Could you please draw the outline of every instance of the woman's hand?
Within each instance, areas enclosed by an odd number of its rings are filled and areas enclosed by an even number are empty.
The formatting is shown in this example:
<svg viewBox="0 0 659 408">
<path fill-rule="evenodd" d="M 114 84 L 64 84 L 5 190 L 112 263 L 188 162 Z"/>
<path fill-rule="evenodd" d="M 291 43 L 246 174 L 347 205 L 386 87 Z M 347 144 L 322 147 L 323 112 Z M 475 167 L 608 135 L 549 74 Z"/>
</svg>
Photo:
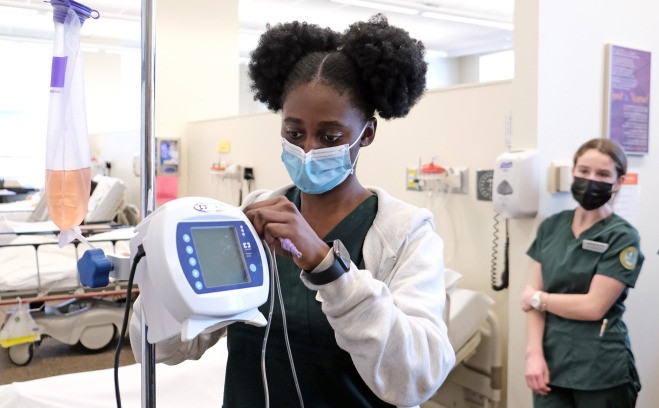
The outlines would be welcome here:
<svg viewBox="0 0 659 408">
<path fill-rule="evenodd" d="M 527 386 L 534 392 L 541 395 L 545 395 L 552 390 L 548 387 L 549 381 L 549 370 L 544 356 L 538 353 L 527 356 L 525 377 L 526 377 Z"/>
<path fill-rule="evenodd" d="M 258 235 L 265 241 L 268 246 L 273 247 L 278 255 L 292 257 L 296 265 L 302 269 L 309 271 L 313 269 L 322 261 L 329 251 L 328 245 L 319 238 L 300 213 L 294 204 L 290 202 L 287 198 L 283 196 L 254 203 L 244 208 L 244 212 L 254 227 Z M 294 256 L 282 248 L 279 238 L 288 238 L 301 254 L 301 257 Z"/>
<path fill-rule="evenodd" d="M 524 312 L 527 312 L 533 308 L 531 304 L 531 298 L 537 290 L 537 289 L 530 285 L 527 285 L 522 293 L 520 301 L 521 307 Z"/>
</svg>

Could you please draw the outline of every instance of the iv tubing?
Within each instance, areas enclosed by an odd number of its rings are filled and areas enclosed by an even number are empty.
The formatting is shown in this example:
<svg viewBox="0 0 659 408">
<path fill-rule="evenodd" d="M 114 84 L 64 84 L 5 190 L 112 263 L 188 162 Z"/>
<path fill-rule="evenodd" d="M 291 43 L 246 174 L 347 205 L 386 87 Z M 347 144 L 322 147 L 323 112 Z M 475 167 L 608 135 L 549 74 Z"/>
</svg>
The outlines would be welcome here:
<svg viewBox="0 0 659 408">
<path fill-rule="evenodd" d="M 282 318 L 285 340 L 290 364 L 297 393 L 301 408 L 304 408 L 304 405 L 294 364 L 288 336 L 283 299 L 281 292 L 277 267 L 274 248 L 271 249 L 263 240 L 264 245 L 267 250 L 271 266 L 270 306 L 263 343 L 261 357 L 261 362 L 262 376 L 264 389 L 265 407 L 269 408 L 269 395 L 265 363 L 266 347 L 272 319 L 274 307 L 274 286 L 277 285 L 277 291 L 279 298 L 280 305 L 282 313 Z"/>
</svg>

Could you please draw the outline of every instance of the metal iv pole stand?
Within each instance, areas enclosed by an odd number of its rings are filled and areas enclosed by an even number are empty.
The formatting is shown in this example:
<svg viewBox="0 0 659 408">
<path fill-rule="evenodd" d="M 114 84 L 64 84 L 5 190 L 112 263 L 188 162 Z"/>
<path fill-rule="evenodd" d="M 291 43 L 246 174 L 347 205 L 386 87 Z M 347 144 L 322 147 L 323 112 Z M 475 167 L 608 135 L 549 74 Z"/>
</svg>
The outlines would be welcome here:
<svg viewBox="0 0 659 408">
<path fill-rule="evenodd" d="M 143 219 L 155 209 L 154 188 L 155 171 L 154 164 L 156 163 L 155 150 L 154 114 L 155 110 L 155 0 L 142 0 L 141 33 L 141 94 L 142 98 L 141 109 L 141 132 L 142 136 L 141 149 L 141 213 Z M 141 369 L 142 367 L 141 386 L 142 408 L 155 408 L 155 345 L 149 343 L 147 339 L 147 332 L 146 319 L 142 308 L 141 320 L 142 324 L 142 336 L 141 340 L 142 352 Z"/>
</svg>

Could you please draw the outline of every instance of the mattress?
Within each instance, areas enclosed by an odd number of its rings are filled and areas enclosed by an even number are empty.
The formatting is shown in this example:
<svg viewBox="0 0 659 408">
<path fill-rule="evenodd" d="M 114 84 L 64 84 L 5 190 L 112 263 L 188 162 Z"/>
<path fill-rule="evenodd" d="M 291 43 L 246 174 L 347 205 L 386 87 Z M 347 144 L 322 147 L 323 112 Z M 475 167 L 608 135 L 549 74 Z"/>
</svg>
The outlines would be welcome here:
<svg viewBox="0 0 659 408">
<path fill-rule="evenodd" d="M 491 298 L 484 293 L 463 288 L 454 288 L 447 293 L 449 311 L 448 334 L 451 344 L 456 352 L 462 348 L 480 329 L 487 319 L 488 313 L 493 302 Z"/>
<path fill-rule="evenodd" d="M 13 202 L 5 203 L 0 203 L 0 220 L 6 220 L 22 222 L 27 221 L 27 220 L 33 211 L 36 204 L 34 200 L 25 200 Z"/>
<path fill-rule="evenodd" d="M 114 389 L 113 369 L 101 370 L 63 375 L 4 385 L 0 385 L 0 408 L 22 408 L 26 407 L 55 408 L 67 407 L 76 408 L 116 408 Z M 200 360 L 189 360 L 174 366 L 156 364 L 156 400 L 158 408 L 178 408 L 192 405 L 196 408 L 221 408 L 223 398 L 224 378 L 227 356 L 226 339 L 221 339 L 218 343 L 207 351 Z M 141 407 L 141 364 L 134 364 L 120 367 L 119 372 L 119 381 L 123 407 Z"/>
</svg>

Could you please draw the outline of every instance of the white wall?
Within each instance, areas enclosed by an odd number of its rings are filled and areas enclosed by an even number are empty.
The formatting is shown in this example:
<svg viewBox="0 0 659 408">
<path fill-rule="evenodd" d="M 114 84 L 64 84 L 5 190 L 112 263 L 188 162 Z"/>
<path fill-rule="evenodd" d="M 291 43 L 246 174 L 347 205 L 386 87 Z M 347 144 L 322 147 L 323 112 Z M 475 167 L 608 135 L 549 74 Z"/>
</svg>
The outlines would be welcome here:
<svg viewBox="0 0 659 408">
<path fill-rule="evenodd" d="M 492 169 L 497 155 L 503 151 L 506 118 L 511 112 L 511 83 L 507 81 L 471 86 L 461 86 L 428 92 L 406 118 L 389 121 L 379 120 L 374 144 L 362 150 L 356 172 L 362 184 L 382 187 L 395 196 L 414 204 L 434 209 L 437 230 L 445 241 L 445 257 L 447 266 L 465 275 L 464 286 L 487 293 L 495 300 L 495 311 L 500 321 L 502 344 L 506 345 L 508 336 L 508 292 L 495 292 L 490 289 L 490 269 L 493 235 L 493 210 L 490 202 L 477 201 L 475 194 L 475 173 L 477 169 Z M 217 145 L 220 140 L 230 140 L 232 152 L 222 158 L 229 162 L 253 167 L 256 179 L 256 188 L 276 188 L 290 181 L 280 157 L 279 116 L 271 113 L 244 116 L 191 123 L 187 128 L 188 159 L 196 165 L 189 167 L 188 182 L 190 195 L 210 196 L 228 202 L 236 202 L 235 185 L 220 181 L 210 173 L 210 165 L 218 160 Z M 417 166 L 420 158 L 426 164 L 434 155 L 438 164 L 446 166 L 465 166 L 469 168 L 469 194 L 442 196 L 430 200 L 426 193 L 405 190 L 405 169 L 407 165 Z M 502 234 L 499 243 L 504 243 Z"/>
<path fill-rule="evenodd" d="M 586 0 L 579 2 L 560 0 L 545 2 L 524 0 L 516 2 L 515 31 L 516 75 L 513 87 L 513 144 L 533 143 L 535 137 L 544 170 L 552 160 L 570 160 L 577 146 L 589 139 L 603 135 L 605 45 L 611 43 L 657 53 L 659 49 L 659 31 L 654 18 L 659 12 L 659 3 L 635 0 L 622 3 L 611 0 Z M 656 126 L 659 116 L 655 103 L 650 110 L 650 153 L 642 157 L 631 157 L 629 166 L 640 173 L 641 192 L 638 229 L 642 239 L 641 248 L 647 258 L 635 289 L 630 291 L 625 317 L 643 386 L 637 407 L 655 407 L 659 396 L 659 356 L 656 351 L 659 340 L 659 326 L 647 323 L 659 321 L 659 310 L 654 292 L 659 285 L 659 277 L 654 273 L 659 265 L 657 254 L 659 239 L 659 225 L 655 211 L 659 203 L 659 193 L 653 190 L 654 182 L 651 177 L 659 174 L 659 155 Z M 511 338 L 509 346 L 509 407 L 530 407 L 530 393 L 524 383 L 525 340 L 520 337 Z M 524 321 L 518 305 L 518 294 L 528 279 L 529 258 L 517 251 L 513 265 L 510 304 L 510 326 L 523 328 Z M 575 205 L 569 195 L 552 196 L 546 190 L 546 177 L 541 177 L 541 211 L 540 218 Z M 528 223 L 518 223 L 517 247 L 530 245 L 533 235 L 521 232 L 530 232 Z M 655 63 L 651 74 L 656 78 L 658 71 Z M 658 89 L 654 80 L 653 90 Z"/>
<path fill-rule="evenodd" d="M 183 2 L 176 0 L 164 0 L 158 2 L 156 10 L 156 78 L 155 123 L 156 138 L 183 138 L 186 123 L 197 120 L 235 115 L 238 113 L 238 84 L 239 80 L 238 45 L 238 0 L 192 0 Z M 187 195 L 187 185 L 179 182 L 179 196 Z M 180 171 L 185 174 L 189 163 L 182 160 Z M 181 147 L 181 156 L 186 157 L 186 147 L 184 143 Z"/>
</svg>

